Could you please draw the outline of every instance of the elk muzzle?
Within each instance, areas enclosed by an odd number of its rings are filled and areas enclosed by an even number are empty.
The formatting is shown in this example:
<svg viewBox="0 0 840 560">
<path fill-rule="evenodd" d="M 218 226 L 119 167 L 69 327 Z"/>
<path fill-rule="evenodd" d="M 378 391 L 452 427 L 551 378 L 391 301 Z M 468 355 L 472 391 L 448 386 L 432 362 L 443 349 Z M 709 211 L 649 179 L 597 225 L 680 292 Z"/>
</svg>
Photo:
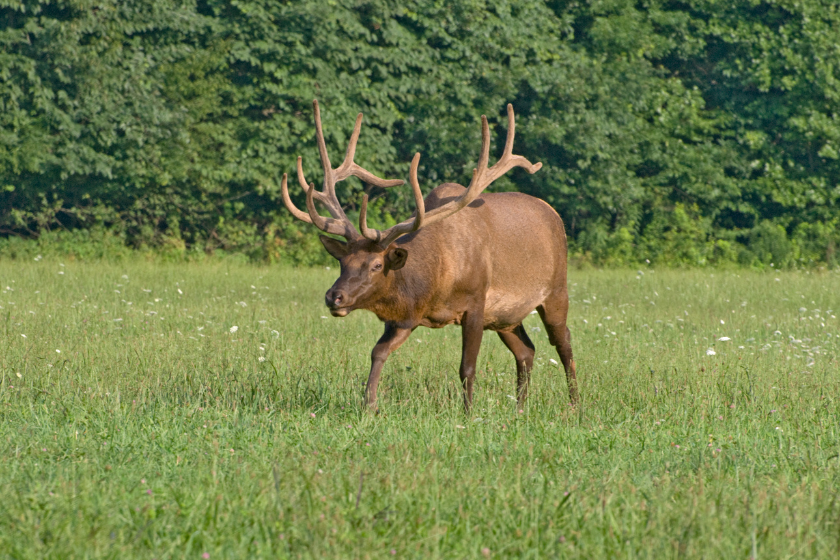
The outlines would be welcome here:
<svg viewBox="0 0 840 560">
<path fill-rule="evenodd" d="M 345 317 L 349 312 L 347 308 L 349 299 L 347 294 L 343 290 L 333 287 L 325 293 L 325 302 L 330 311 L 331 314 L 336 317 Z"/>
</svg>

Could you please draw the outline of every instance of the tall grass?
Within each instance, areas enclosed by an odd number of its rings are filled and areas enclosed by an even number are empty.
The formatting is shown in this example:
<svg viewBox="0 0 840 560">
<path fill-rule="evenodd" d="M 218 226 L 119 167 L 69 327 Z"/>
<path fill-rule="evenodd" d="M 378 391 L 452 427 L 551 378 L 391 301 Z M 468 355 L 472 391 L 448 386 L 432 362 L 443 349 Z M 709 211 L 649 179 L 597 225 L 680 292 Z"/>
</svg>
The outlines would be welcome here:
<svg viewBox="0 0 840 560">
<path fill-rule="evenodd" d="M 358 311 L 343 319 L 328 318 L 322 298 L 337 272 L 223 264 L 63 264 L 50 260 L 0 263 L 0 558 L 378 558 L 382 557 L 465 558 L 837 558 L 840 554 L 840 375 L 838 371 L 840 274 L 667 271 L 572 271 L 570 322 L 582 396 L 580 407 L 569 407 L 564 377 L 536 314 L 525 321 L 538 351 L 527 408 L 516 410 L 514 360 L 493 332 L 484 333 L 473 415 L 463 414 L 458 379 L 460 332 L 455 328 L 418 331 L 385 365 L 378 417 L 364 414 L 361 404 L 371 348 L 383 329 L 374 316 Z"/>
</svg>

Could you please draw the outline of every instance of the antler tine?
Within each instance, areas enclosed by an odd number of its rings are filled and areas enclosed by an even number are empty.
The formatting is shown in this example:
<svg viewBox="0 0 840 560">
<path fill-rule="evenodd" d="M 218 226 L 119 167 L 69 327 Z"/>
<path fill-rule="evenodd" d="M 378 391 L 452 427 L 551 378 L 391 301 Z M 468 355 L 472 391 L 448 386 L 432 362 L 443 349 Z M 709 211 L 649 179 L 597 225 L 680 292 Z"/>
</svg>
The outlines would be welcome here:
<svg viewBox="0 0 840 560">
<path fill-rule="evenodd" d="M 289 195 L 287 180 L 287 174 L 284 172 L 281 182 L 281 193 L 284 204 L 293 216 L 298 219 L 307 223 L 312 223 L 312 220 L 308 214 L 301 211 L 293 204 Z"/>
<path fill-rule="evenodd" d="M 316 129 L 316 138 L 320 157 L 324 171 L 324 188 L 323 192 L 315 191 L 312 196 L 326 206 L 333 218 L 341 220 L 346 218 L 336 197 L 334 191 L 334 180 L 331 165 L 325 143 L 321 121 L 318 101 L 313 99 L 314 114 Z M 308 185 L 303 172 L 302 163 L 302 157 L 298 155 L 297 164 L 297 174 L 300 185 L 304 192 L 308 195 L 309 191 L 314 189 L 314 185 Z"/>
<path fill-rule="evenodd" d="M 366 238 L 375 242 L 379 242 L 381 238 L 381 233 L 379 230 L 368 228 L 366 218 L 367 220 L 367 210 L 369 198 L 368 194 L 364 194 L 360 210 L 359 219 L 360 233 Z"/>
<path fill-rule="evenodd" d="M 387 246 L 400 236 L 417 230 L 424 226 L 443 219 L 457 212 L 471 203 L 494 181 L 513 167 L 523 167 L 532 174 L 541 168 L 541 163 L 531 164 L 525 157 L 512 154 L 515 132 L 515 117 L 512 105 L 508 103 L 508 131 L 503 155 L 496 164 L 489 168 L 490 132 L 487 118 L 482 114 L 482 142 L 480 155 L 469 186 L 461 196 L 433 210 L 426 214 L 422 196 L 417 179 L 417 171 L 420 153 L 416 154 L 411 164 L 410 179 L 418 209 L 416 216 L 383 232 L 368 228 L 366 223 L 367 197 L 364 199 L 360 216 L 360 226 L 363 236 L 383 246 Z"/>
<path fill-rule="evenodd" d="M 354 163 L 351 170 L 347 175 L 348 176 L 352 175 L 357 177 L 365 182 L 381 188 L 386 188 L 403 185 L 406 181 L 399 179 L 388 180 L 380 178 L 376 176 Z"/>
<path fill-rule="evenodd" d="M 425 205 L 417 177 L 417 173 L 421 153 L 417 152 L 412 161 L 410 171 L 410 182 L 415 200 L 416 210 L 415 215 L 411 218 L 386 230 L 382 231 L 367 227 L 366 219 L 367 215 L 368 196 L 364 195 L 359 220 L 360 230 L 363 236 L 372 241 L 377 242 L 380 246 L 385 247 L 402 235 L 418 230 L 423 226 L 425 219 Z"/>
<path fill-rule="evenodd" d="M 480 177 L 487 168 L 489 161 L 490 138 L 489 127 L 486 115 L 481 115 L 482 127 L 482 142 L 481 151 L 477 167 L 473 171 L 473 181 L 471 181 L 471 186 L 477 176 Z"/>
<path fill-rule="evenodd" d="M 339 182 L 351 176 L 355 176 L 372 185 L 383 188 L 387 188 L 404 184 L 404 180 L 387 180 L 378 177 L 359 166 L 354 161 L 355 152 L 360 133 L 363 118 L 363 114 L 359 112 L 343 163 L 338 168 L 334 170 L 334 182 Z"/>
<path fill-rule="evenodd" d="M 488 185 L 514 167 L 523 167 L 529 174 L 533 174 L 542 167 L 541 163 L 532 164 L 523 156 L 512 154 L 515 132 L 515 117 L 512 104 L 507 104 L 508 120 L 509 123 L 505 147 L 503 154 L 497 163 L 488 170 L 488 175 L 485 182 Z"/>
<path fill-rule="evenodd" d="M 336 174 L 336 181 L 340 181 L 349 176 L 348 170 L 354 166 L 354 160 L 356 147 L 360 134 L 361 127 L 363 119 L 363 113 L 360 112 L 357 116 L 353 131 L 347 148 L 345 158 L 342 164 L 335 170 Z"/>
<path fill-rule="evenodd" d="M 307 183 L 302 166 L 302 157 L 297 158 L 297 174 L 298 180 L 305 194 L 308 214 L 299 210 L 292 204 L 288 194 L 287 178 L 284 174 L 282 189 L 284 203 L 296 218 L 315 225 L 328 233 L 344 236 L 349 240 L 354 240 L 360 237 L 353 225 L 347 218 L 335 193 L 335 184 L 351 176 L 355 176 L 373 185 L 385 188 L 404 184 L 403 180 L 388 180 L 380 178 L 359 166 L 354 161 L 355 152 L 360 134 L 363 117 L 362 113 L 358 114 L 348 145 L 344 161 L 336 170 L 332 168 L 329 158 L 324 137 L 318 100 L 313 100 L 313 104 L 317 143 L 324 174 L 323 190 L 317 191 L 313 185 Z M 314 203 L 316 199 L 327 208 L 333 218 L 326 218 L 319 215 Z"/>
<path fill-rule="evenodd" d="M 302 156 L 298 156 L 297 161 L 297 177 L 300 185 L 304 193 L 308 192 L 309 186 L 305 178 L 302 166 Z"/>
<path fill-rule="evenodd" d="M 308 192 L 310 188 L 314 187 L 314 185 L 307 184 L 304 174 L 302 166 L 302 157 L 298 155 L 297 162 L 297 177 L 300 185 L 305 194 Z M 315 191 L 314 196 L 315 199 L 329 206 L 330 201 L 321 192 Z"/>
<path fill-rule="evenodd" d="M 484 181 L 482 180 L 488 170 L 490 142 L 490 136 L 489 127 L 486 115 L 482 115 L 481 119 L 482 123 L 482 142 L 481 151 L 477 167 L 473 169 L 473 175 L 469 186 L 466 193 L 460 199 L 456 200 L 458 209 L 462 208 L 470 203 L 481 194 L 481 193 L 492 181 Z M 447 205 L 440 208 L 445 208 Z"/>
<path fill-rule="evenodd" d="M 507 106 L 508 120 L 508 128 L 505 146 L 503 154 L 503 157 L 510 157 L 512 154 L 515 132 L 515 119 L 513 105 L 509 102 Z"/>
<path fill-rule="evenodd" d="M 482 115 L 482 142 L 481 151 L 477 167 L 473 169 L 473 174 L 469 185 L 466 191 L 462 196 L 439 207 L 431 211 L 428 216 L 428 223 L 442 219 L 460 210 L 473 202 L 494 179 L 485 180 L 486 173 L 493 171 L 498 165 L 498 163 L 488 170 L 490 142 L 490 137 L 489 126 L 486 115 Z"/>
<path fill-rule="evenodd" d="M 472 179 L 465 193 L 460 197 L 430 211 L 426 216 L 425 225 L 441 220 L 457 212 L 471 203 L 493 182 L 513 167 L 523 167 L 530 173 L 534 173 L 541 168 L 541 163 L 532 164 L 522 156 L 512 154 L 515 131 L 515 120 L 512 105 L 508 103 L 508 120 L 509 126 L 504 153 L 497 163 L 488 170 L 487 165 L 489 158 L 489 129 L 486 118 L 482 116 L 482 149 L 479 159 L 478 166 L 474 169 Z"/>
<path fill-rule="evenodd" d="M 324 232 L 342 236 L 348 239 L 353 239 L 359 236 L 347 218 L 341 219 L 326 218 L 319 215 L 314 203 L 314 194 L 317 192 L 312 184 L 306 194 L 306 204 L 310 220 L 303 220 L 313 224 Z"/>
<path fill-rule="evenodd" d="M 313 100 L 314 114 L 316 133 L 316 138 L 323 169 L 324 173 L 324 194 L 331 197 L 335 197 L 334 188 L 333 171 L 326 147 L 325 141 L 322 128 L 319 105 L 317 100 Z"/>
<path fill-rule="evenodd" d="M 345 221 L 349 223 L 336 197 L 331 198 L 323 192 L 316 191 L 313 183 L 308 185 L 305 178 L 302 167 L 302 158 L 299 156 L 297 160 L 297 172 L 298 180 L 302 189 L 307 196 L 312 192 L 313 198 L 321 202 L 328 210 L 332 217 L 340 221 Z M 357 236 L 351 225 L 348 231 L 352 231 L 352 235 Z M 311 220 L 304 220 L 311 224 Z"/>
<path fill-rule="evenodd" d="M 416 214 L 412 230 L 415 231 L 419 229 L 424 225 L 425 217 L 425 205 L 423 196 L 419 184 L 417 176 L 417 171 L 419 166 L 420 154 L 418 151 L 412 161 L 410 169 L 410 182 L 412 187 L 415 200 L 416 210 Z"/>
</svg>

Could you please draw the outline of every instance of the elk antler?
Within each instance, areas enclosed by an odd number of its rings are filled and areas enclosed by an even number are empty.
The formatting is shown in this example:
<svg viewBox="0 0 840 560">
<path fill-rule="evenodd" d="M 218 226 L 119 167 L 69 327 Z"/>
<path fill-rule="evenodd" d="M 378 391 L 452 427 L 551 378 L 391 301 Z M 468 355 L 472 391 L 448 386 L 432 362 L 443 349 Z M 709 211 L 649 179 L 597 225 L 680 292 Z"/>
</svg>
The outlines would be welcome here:
<svg viewBox="0 0 840 560">
<path fill-rule="evenodd" d="M 313 224 L 324 232 L 342 236 L 349 240 L 357 240 L 360 236 L 344 213 L 335 193 L 335 184 L 351 176 L 355 176 L 372 185 L 384 188 L 405 184 L 403 180 L 388 180 L 380 178 L 359 166 L 354 161 L 356 146 L 359 136 L 363 117 L 362 112 L 358 114 L 343 163 L 337 168 L 333 169 L 328 156 L 322 129 L 318 101 L 313 100 L 317 141 L 324 174 L 323 191 L 316 191 L 313 184 L 307 184 L 302 167 L 302 157 L 297 158 L 297 174 L 300 185 L 306 195 L 307 213 L 300 211 L 292 202 L 288 191 L 287 176 L 284 172 L 281 183 L 281 193 L 285 206 L 297 219 Z M 333 218 L 326 218 L 319 215 L 315 206 L 316 199 L 327 208 Z"/>
<path fill-rule="evenodd" d="M 482 115 L 482 147 L 477 167 L 473 171 L 473 177 L 465 193 L 459 197 L 426 213 L 424 203 L 417 179 L 417 170 L 419 163 L 420 154 L 416 153 L 411 164 L 410 179 L 414 193 L 417 209 L 415 216 L 384 231 L 367 228 L 366 217 L 368 199 L 366 195 L 363 200 L 360 216 L 360 228 L 363 235 L 381 246 L 386 247 L 399 237 L 450 216 L 470 204 L 494 181 L 514 167 L 522 167 L 532 174 L 541 169 L 542 163 L 531 164 L 525 157 L 512 154 L 515 131 L 515 119 L 512 104 L 507 104 L 509 126 L 503 155 L 494 166 L 488 169 L 490 142 L 489 128 L 486 116 Z"/>
</svg>

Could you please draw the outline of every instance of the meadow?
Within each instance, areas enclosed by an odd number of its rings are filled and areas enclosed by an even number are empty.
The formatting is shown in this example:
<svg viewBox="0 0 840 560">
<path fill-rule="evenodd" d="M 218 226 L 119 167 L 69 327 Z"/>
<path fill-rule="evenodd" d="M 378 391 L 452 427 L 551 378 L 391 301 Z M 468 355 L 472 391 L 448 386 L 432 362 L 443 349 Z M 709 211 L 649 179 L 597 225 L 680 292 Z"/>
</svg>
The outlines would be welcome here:
<svg viewBox="0 0 840 560">
<path fill-rule="evenodd" d="M 322 298 L 338 271 L 257 266 L 217 261 L 187 264 L 0 261 L 0 558 L 835 558 L 840 557 L 840 369 L 840 273 L 827 271 L 661 270 L 570 270 L 570 322 L 581 393 L 580 406 L 570 406 L 564 377 L 536 314 L 525 321 L 538 350 L 527 406 L 519 410 L 514 400 L 514 360 L 493 332 L 484 333 L 472 415 L 463 413 L 458 376 L 461 331 L 419 329 L 389 360 L 382 375 L 379 415 L 366 414 L 361 403 L 371 349 L 383 329 L 374 315 L 358 311 L 343 319 L 329 317 Z"/>
</svg>

